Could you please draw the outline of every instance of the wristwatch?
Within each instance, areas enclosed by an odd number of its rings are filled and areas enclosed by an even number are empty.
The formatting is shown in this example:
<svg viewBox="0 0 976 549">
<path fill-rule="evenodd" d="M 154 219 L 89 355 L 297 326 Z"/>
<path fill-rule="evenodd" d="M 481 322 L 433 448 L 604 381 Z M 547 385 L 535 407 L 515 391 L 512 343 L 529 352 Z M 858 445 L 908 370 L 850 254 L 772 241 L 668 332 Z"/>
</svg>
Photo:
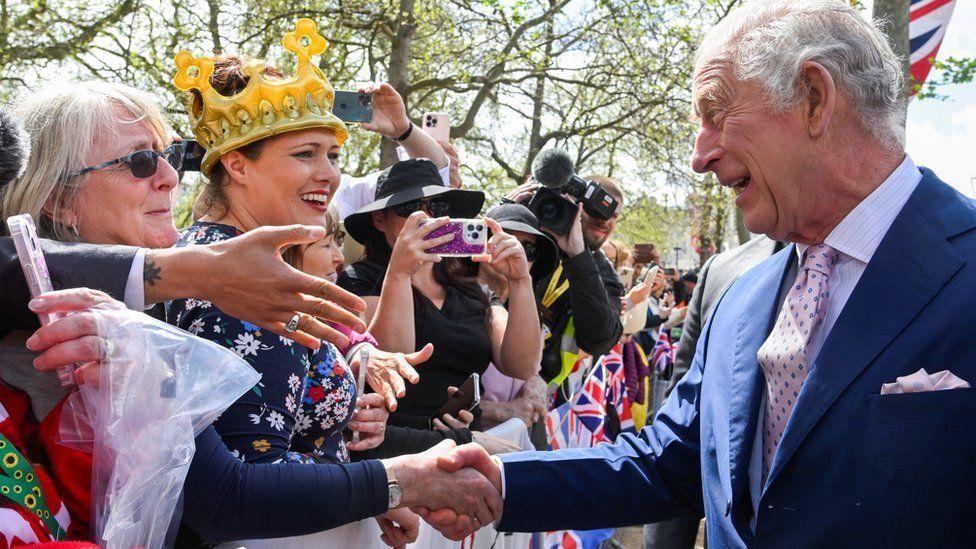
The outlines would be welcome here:
<svg viewBox="0 0 976 549">
<path fill-rule="evenodd" d="M 386 470 L 388 478 L 388 509 L 393 509 L 399 507 L 402 499 L 402 489 L 393 472 L 392 468 L 387 468 Z"/>
</svg>

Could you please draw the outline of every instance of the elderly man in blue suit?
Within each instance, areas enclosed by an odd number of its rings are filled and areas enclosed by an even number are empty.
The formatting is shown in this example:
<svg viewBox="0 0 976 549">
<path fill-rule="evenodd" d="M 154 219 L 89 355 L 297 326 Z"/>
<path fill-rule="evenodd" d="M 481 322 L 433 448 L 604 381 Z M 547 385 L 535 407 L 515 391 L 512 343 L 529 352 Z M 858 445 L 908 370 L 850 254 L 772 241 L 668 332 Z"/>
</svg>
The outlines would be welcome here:
<svg viewBox="0 0 976 549">
<path fill-rule="evenodd" d="M 976 390 L 967 387 L 976 377 L 976 205 L 914 162 L 903 150 L 901 64 L 880 32 L 843 0 L 764 0 L 739 7 L 709 33 L 698 51 L 692 93 L 700 124 L 691 164 L 698 173 L 710 172 L 734 192 L 749 230 L 793 243 L 739 278 L 719 301 L 703 331 L 693 365 L 656 417 L 638 436 L 622 435 L 614 445 L 490 458 L 477 446 L 462 446 L 441 457 L 441 468 L 475 467 L 490 478 L 505 499 L 498 529 L 520 531 L 597 528 L 645 523 L 677 516 L 707 517 L 710 547 L 943 547 L 974 543 L 976 532 Z M 478 520 L 443 509 L 425 513 L 427 520 L 455 538 L 480 525 Z"/>
</svg>

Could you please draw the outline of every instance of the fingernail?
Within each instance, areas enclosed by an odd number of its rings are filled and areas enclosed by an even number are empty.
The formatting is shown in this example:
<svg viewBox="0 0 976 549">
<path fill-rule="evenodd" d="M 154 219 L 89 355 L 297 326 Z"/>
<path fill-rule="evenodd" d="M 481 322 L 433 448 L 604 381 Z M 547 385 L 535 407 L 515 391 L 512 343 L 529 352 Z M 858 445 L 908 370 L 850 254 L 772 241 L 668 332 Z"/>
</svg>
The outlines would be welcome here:
<svg viewBox="0 0 976 549">
<path fill-rule="evenodd" d="M 28 349 L 32 350 L 36 350 L 39 346 L 39 338 L 34 334 L 26 341 L 26 345 Z"/>
<path fill-rule="evenodd" d="M 28 305 L 31 310 L 36 312 L 45 308 L 47 304 L 46 299 L 42 297 L 38 297 L 31 300 Z"/>
<path fill-rule="evenodd" d="M 321 238 L 325 236 L 325 231 L 324 227 L 320 227 L 314 226 L 307 229 L 307 234 L 312 238 Z"/>
</svg>

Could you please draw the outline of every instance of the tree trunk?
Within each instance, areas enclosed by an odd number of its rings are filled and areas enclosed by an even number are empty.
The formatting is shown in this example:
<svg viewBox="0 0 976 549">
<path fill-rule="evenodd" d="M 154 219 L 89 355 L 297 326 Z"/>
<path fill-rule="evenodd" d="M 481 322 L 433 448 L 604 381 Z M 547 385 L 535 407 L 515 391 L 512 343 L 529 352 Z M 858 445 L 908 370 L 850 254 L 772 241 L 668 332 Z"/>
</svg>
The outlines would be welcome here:
<svg viewBox="0 0 976 549">
<path fill-rule="evenodd" d="M 400 0 L 399 4 L 391 47 L 388 69 L 388 83 L 399 92 L 403 99 L 409 113 L 409 98 L 407 94 L 409 61 L 411 56 L 412 36 L 416 26 L 414 19 L 415 0 Z M 396 152 L 397 144 L 390 140 L 384 139 L 381 146 L 380 169 L 384 169 L 398 160 Z"/>
<path fill-rule="evenodd" d="M 909 0 L 874 0 L 873 11 L 873 18 L 885 20 L 883 29 L 894 51 L 902 60 L 903 74 L 905 78 L 905 85 L 903 93 L 905 100 L 905 110 L 902 115 L 901 120 L 904 126 L 907 116 L 907 98 L 911 83 L 909 55 Z"/>
<path fill-rule="evenodd" d="M 554 17 L 550 17 L 545 24 L 545 32 L 546 36 L 544 54 L 540 74 L 536 79 L 535 89 L 533 95 L 533 107 L 531 128 L 529 138 L 529 146 L 523 169 L 523 178 L 531 172 L 531 164 L 543 145 L 541 136 L 542 132 L 542 119 L 545 96 L 545 87 L 546 77 L 551 64 L 551 57 L 554 38 Z M 552 9 L 555 0 L 550 0 L 550 9 Z"/>
</svg>

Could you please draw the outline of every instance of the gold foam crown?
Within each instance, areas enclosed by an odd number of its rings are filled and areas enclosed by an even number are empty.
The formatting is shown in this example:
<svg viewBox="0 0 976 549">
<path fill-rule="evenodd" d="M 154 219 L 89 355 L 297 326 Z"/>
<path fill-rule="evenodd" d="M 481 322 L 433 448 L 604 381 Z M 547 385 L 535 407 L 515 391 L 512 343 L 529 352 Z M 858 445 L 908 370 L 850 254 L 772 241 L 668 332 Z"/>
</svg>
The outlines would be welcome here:
<svg viewBox="0 0 976 549">
<path fill-rule="evenodd" d="M 316 24 L 311 19 L 298 19 L 294 30 L 283 37 L 283 46 L 297 56 L 298 62 L 295 74 L 290 78 L 281 79 L 264 76 L 266 65 L 263 60 L 251 60 L 241 70 L 248 79 L 246 87 L 234 96 L 224 96 L 212 87 L 210 80 L 214 70 L 214 60 L 207 57 L 195 57 L 185 50 L 176 55 L 174 60 L 178 68 L 173 80 L 176 87 L 183 91 L 196 90 L 200 95 L 189 94 L 188 109 L 193 133 L 206 152 L 201 164 L 201 172 L 208 176 L 222 154 L 276 134 L 315 127 L 333 129 L 340 146 L 348 135 L 345 124 L 333 114 L 334 90 L 327 78 L 310 60 L 312 56 L 324 53 L 328 43 L 317 31 Z"/>
</svg>

